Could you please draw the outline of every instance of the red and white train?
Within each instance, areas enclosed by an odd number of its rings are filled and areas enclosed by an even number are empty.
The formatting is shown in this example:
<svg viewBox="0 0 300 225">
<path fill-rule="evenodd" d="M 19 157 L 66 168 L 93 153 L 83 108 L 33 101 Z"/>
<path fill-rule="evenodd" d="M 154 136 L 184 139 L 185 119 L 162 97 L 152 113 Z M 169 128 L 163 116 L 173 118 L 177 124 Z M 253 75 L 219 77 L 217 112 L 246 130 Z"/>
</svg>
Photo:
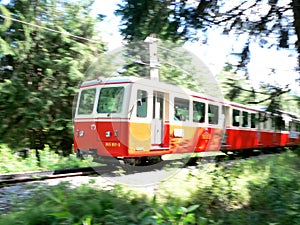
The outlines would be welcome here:
<svg viewBox="0 0 300 225">
<path fill-rule="evenodd" d="M 296 146 L 300 144 L 300 120 L 288 113 L 282 112 L 277 115 L 250 107 L 217 99 L 154 80 L 134 77 L 114 77 L 101 80 L 84 81 L 80 87 L 74 120 L 74 150 L 79 155 L 91 154 L 95 156 L 111 156 L 117 158 L 137 159 L 153 157 L 159 157 L 170 154 L 176 154 L 210 152 L 223 152 L 244 150 L 274 148 L 288 146 Z"/>
</svg>

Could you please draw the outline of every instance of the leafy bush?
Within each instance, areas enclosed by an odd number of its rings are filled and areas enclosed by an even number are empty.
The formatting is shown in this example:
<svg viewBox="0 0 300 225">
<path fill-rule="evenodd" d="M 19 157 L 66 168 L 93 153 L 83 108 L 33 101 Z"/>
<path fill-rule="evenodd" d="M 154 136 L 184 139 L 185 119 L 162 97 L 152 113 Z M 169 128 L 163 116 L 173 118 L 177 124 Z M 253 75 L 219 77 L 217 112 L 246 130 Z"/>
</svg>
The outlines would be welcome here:
<svg viewBox="0 0 300 225">
<path fill-rule="evenodd" d="M 10 149 L 9 149 L 7 145 L 2 144 L 0 147 L 0 174 L 15 172 L 35 171 L 42 170 L 48 170 L 68 168 L 85 167 L 94 165 L 96 164 L 92 162 L 92 158 L 88 158 L 84 160 L 80 160 L 76 158 L 75 154 L 71 155 L 67 157 L 63 157 L 56 153 L 50 150 L 49 146 L 45 146 L 44 150 L 39 151 L 40 157 L 40 161 L 39 163 L 34 151 L 30 151 L 27 158 L 20 157 L 19 155 L 15 153 Z"/>
<path fill-rule="evenodd" d="M 13 211 L 6 215 L 0 215 L 0 224 L 30 224 L 71 224 L 75 225 L 88 224 L 148 224 L 163 224 L 178 225 L 197 224 L 201 225 L 234 224 L 287 224 L 300 224 L 300 185 L 299 181 L 300 173 L 300 158 L 291 152 L 262 159 L 253 159 L 241 161 L 230 166 L 218 166 L 214 164 L 201 165 L 193 169 L 183 169 L 172 178 L 159 185 L 156 192 L 149 195 L 139 193 L 135 189 L 131 190 L 120 186 L 115 186 L 109 190 L 102 190 L 92 182 L 88 185 L 83 185 L 73 189 L 69 183 L 63 183 L 57 186 L 45 186 L 37 188 L 35 194 L 30 198 L 15 205 Z"/>
</svg>

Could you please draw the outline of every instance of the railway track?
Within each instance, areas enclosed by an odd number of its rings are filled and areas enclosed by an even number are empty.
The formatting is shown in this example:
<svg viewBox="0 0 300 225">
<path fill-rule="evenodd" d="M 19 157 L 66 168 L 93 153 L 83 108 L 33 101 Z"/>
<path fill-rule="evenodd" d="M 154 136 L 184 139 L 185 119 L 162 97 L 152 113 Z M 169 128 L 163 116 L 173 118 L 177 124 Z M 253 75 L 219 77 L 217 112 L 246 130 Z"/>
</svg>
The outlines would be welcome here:
<svg viewBox="0 0 300 225">
<path fill-rule="evenodd" d="M 32 172 L 14 173 L 4 174 L 0 174 L 0 188 L 6 186 L 15 184 L 28 182 L 45 180 L 62 178 L 66 177 L 85 176 L 90 175 L 97 174 L 97 169 L 100 169 L 100 167 L 85 167 L 83 168 L 59 169 L 58 170 L 38 171 Z"/>
<path fill-rule="evenodd" d="M 242 158 L 227 158 L 223 156 L 219 157 L 205 157 L 200 160 L 191 160 L 192 164 L 187 162 L 183 163 L 179 160 L 175 160 L 163 161 L 157 164 L 146 166 L 134 166 L 118 164 L 109 164 L 100 166 L 77 168 L 61 169 L 44 171 L 28 172 L 18 173 L 0 174 L 0 188 L 3 187 L 17 184 L 29 182 L 63 178 L 69 177 L 73 177 L 95 175 L 99 175 L 107 177 L 114 177 L 122 175 L 129 175 L 162 170 L 167 167 L 168 169 L 172 168 L 180 168 L 192 166 L 196 166 L 198 164 L 204 164 L 213 162 L 221 165 L 226 166 L 226 164 L 230 165 L 234 162 L 235 163 Z M 247 157 L 246 159 L 257 157 L 257 158 L 264 157 L 268 157 L 274 154 L 260 154 L 262 155 Z M 119 175 L 117 171 L 122 171 Z M 181 166 L 177 164 L 181 162 Z"/>
</svg>

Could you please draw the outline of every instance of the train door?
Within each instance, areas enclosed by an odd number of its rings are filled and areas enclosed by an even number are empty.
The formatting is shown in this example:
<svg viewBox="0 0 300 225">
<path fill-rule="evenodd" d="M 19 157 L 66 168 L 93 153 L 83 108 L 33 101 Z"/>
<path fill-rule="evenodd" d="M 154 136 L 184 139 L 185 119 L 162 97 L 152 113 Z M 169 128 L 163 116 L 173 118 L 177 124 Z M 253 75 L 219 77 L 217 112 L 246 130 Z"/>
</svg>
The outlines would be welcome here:
<svg viewBox="0 0 300 225">
<path fill-rule="evenodd" d="M 156 91 L 153 91 L 153 109 L 151 130 L 152 132 L 151 139 L 151 143 L 152 147 L 156 147 L 161 146 L 163 141 L 164 127 L 164 113 L 165 109 L 164 104 L 164 93 Z"/>
<path fill-rule="evenodd" d="M 275 121 L 275 117 L 273 117 L 275 116 L 271 117 L 271 127 L 273 134 L 273 145 L 277 146 L 280 142 L 279 136 L 277 134 L 277 130 Z"/>
<path fill-rule="evenodd" d="M 228 133 L 227 126 L 228 128 L 231 124 L 231 111 L 229 106 L 223 106 L 222 108 L 222 112 L 225 117 L 224 124 L 222 124 L 222 126 L 224 129 L 222 133 L 222 145 L 227 147 L 228 143 L 226 142 L 228 142 L 227 137 L 228 137 Z"/>
<path fill-rule="evenodd" d="M 257 121 L 258 119 L 257 126 L 257 134 L 258 146 L 262 146 L 263 144 L 262 145 L 261 132 L 262 134 L 264 115 L 261 113 L 258 114 L 258 118 Z"/>
</svg>

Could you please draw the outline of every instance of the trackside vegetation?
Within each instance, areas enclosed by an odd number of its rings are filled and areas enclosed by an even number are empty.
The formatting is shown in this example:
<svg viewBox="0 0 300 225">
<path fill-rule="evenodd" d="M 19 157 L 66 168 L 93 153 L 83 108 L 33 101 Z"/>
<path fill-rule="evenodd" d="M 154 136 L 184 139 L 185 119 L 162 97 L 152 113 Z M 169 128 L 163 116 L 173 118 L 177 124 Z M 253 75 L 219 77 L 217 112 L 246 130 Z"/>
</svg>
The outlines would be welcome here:
<svg viewBox="0 0 300 225">
<path fill-rule="evenodd" d="M 212 163 L 199 165 L 193 168 L 183 169 L 173 177 L 158 185 L 152 192 L 115 185 L 105 188 L 96 185 L 93 179 L 87 184 L 75 187 L 66 182 L 55 186 L 35 186 L 33 195 L 25 200 L 15 199 L 14 206 L 6 214 L 0 215 L 0 224 L 31 225 L 70 224 L 74 225 L 125 224 L 176 224 L 180 225 L 189 224 L 212 225 L 221 224 L 254 224 L 279 224 L 300 224 L 300 158 L 297 152 L 288 151 L 284 153 L 267 157 L 256 158 L 235 162 L 230 165 Z"/>
<path fill-rule="evenodd" d="M 8 146 L 4 144 L 0 144 L 0 174 L 19 172 L 33 171 L 48 170 L 61 169 L 68 168 L 87 167 L 93 165 L 92 158 L 88 158 L 84 160 L 78 160 L 74 154 L 72 154 L 67 157 L 63 157 L 61 152 L 56 153 L 50 150 L 49 146 L 46 145 L 43 150 L 38 151 L 39 156 L 36 155 L 36 151 L 28 150 L 27 157 L 24 157 L 24 152 L 22 153 L 11 150 Z"/>
</svg>

